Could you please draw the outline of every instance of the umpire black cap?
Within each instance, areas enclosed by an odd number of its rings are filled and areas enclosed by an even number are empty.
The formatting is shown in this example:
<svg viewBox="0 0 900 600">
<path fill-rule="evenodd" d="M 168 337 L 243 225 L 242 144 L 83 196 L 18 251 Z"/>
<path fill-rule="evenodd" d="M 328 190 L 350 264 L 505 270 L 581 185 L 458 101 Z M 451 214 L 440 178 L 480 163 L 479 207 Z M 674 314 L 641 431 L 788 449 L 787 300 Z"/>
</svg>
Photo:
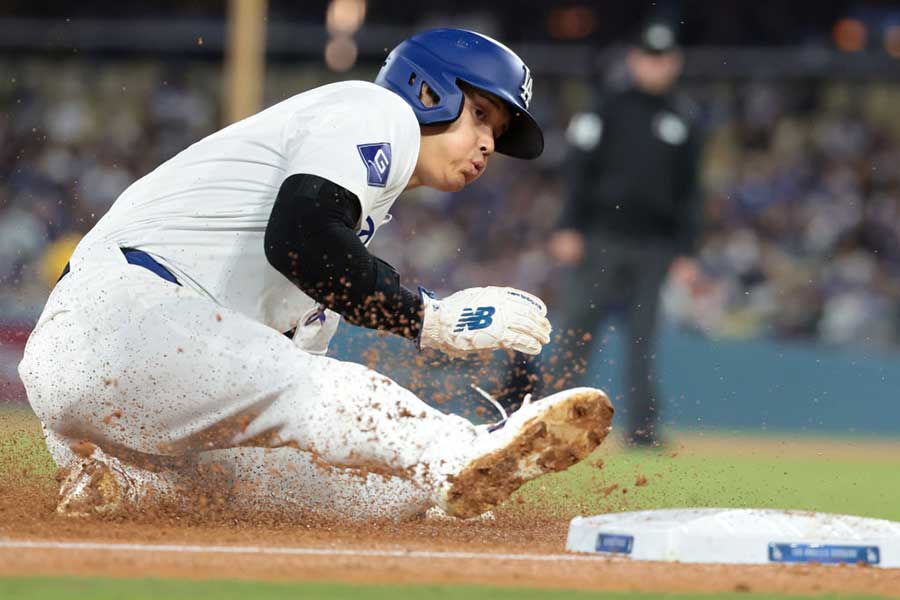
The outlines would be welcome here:
<svg viewBox="0 0 900 600">
<path fill-rule="evenodd" d="M 636 41 L 636 46 L 646 52 L 656 54 L 661 54 L 677 50 L 679 48 L 676 29 L 670 24 L 663 21 L 651 21 L 643 26 L 640 31 Z"/>
</svg>

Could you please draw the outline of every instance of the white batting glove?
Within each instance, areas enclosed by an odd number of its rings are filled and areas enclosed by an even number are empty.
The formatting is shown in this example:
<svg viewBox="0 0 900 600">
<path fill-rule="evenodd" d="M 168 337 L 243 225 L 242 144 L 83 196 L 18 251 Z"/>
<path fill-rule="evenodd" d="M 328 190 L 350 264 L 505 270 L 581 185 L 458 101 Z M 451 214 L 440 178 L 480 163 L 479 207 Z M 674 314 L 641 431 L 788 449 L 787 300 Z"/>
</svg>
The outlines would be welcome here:
<svg viewBox="0 0 900 600">
<path fill-rule="evenodd" d="M 550 339 L 551 326 L 546 317 L 546 305 L 534 295 L 510 287 L 482 287 L 465 289 L 440 300 L 436 299 L 426 289 L 419 287 L 424 309 L 419 344 L 419 348 L 434 348 L 452 356 L 460 357 L 470 353 L 499 349 L 514 350 L 536 356 Z"/>
</svg>

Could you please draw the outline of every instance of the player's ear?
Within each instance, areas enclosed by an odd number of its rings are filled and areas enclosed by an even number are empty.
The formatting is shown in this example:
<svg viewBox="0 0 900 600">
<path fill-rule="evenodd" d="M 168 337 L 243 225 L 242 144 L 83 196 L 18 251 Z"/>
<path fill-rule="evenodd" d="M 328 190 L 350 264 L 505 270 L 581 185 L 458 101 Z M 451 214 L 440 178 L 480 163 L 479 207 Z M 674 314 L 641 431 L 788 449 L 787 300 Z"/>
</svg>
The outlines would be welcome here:
<svg viewBox="0 0 900 600">
<path fill-rule="evenodd" d="M 424 107 L 429 108 L 436 106 L 440 101 L 440 97 L 430 87 L 425 81 L 422 81 L 419 94 L 419 99 Z"/>
</svg>

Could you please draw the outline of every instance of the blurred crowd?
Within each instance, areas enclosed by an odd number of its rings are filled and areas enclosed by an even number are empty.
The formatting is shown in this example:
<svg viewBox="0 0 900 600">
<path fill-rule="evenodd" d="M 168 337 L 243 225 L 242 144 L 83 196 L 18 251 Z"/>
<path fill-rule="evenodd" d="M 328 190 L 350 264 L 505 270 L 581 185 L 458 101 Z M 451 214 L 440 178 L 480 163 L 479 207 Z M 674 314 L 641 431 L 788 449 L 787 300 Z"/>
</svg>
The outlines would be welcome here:
<svg viewBox="0 0 900 600">
<path fill-rule="evenodd" d="M 686 91 L 700 105 L 706 138 L 703 175 L 705 201 L 704 238 L 696 256 L 677 261 L 664 288 L 664 310 L 668 320 L 716 338 L 774 337 L 890 347 L 900 343 L 900 124 L 893 115 L 900 100 L 900 86 L 874 83 L 742 82 L 687 82 Z M 216 64 L 165 65 L 153 62 L 34 61 L 0 64 L 9 77 L 0 83 L 0 321 L 32 323 L 75 243 L 131 182 L 220 125 L 220 82 Z M 543 294 L 552 308 L 561 271 L 545 250 L 567 193 L 565 130 L 571 112 L 583 107 L 590 91 L 567 94 L 560 92 L 588 85 L 583 82 L 553 82 L 557 96 L 535 94 L 537 116 L 546 126 L 548 152 L 536 164 L 498 157 L 479 184 L 453 195 L 418 189 L 394 205 L 394 222 L 380 231 L 372 248 L 414 282 L 443 292 L 486 283 L 511 284 Z M 280 67 L 269 71 L 267 103 L 324 82 L 325 74 Z"/>
<path fill-rule="evenodd" d="M 214 90 L 203 84 L 209 77 L 192 78 L 193 73 L 172 70 L 171 74 L 158 65 L 134 63 L 108 67 L 76 60 L 64 62 L 36 61 L 0 64 L 8 79 L 0 83 L 0 285 L 0 319 L 19 322 L 33 322 L 77 242 L 130 183 L 185 147 L 215 129 L 219 119 Z"/>
<path fill-rule="evenodd" d="M 709 135 L 705 164 L 705 237 L 696 263 L 681 263 L 674 269 L 664 294 L 667 313 L 677 321 L 713 335 L 735 337 L 769 335 L 781 338 L 817 339 L 830 344 L 890 346 L 900 342 L 900 176 L 900 126 L 895 109 L 900 93 L 897 87 L 868 84 L 839 84 L 823 85 L 795 83 L 791 85 L 748 84 L 706 99 Z"/>
</svg>

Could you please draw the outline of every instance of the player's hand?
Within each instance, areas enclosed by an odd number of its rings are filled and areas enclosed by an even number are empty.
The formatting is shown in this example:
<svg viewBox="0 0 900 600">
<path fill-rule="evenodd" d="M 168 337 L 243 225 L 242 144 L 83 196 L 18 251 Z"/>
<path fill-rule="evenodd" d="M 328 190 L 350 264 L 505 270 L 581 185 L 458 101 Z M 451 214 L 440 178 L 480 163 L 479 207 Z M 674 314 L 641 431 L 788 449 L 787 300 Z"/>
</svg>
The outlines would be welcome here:
<svg viewBox="0 0 900 600">
<path fill-rule="evenodd" d="M 499 349 L 509 349 L 532 355 L 539 354 L 543 345 L 549 342 L 551 326 L 546 317 L 546 306 L 540 299 L 526 292 L 507 287 L 481 287 L 462 290 L 440 300 L 433 298 L 427 290 L 421 289 L 424 312 L 419 343 L 420 348 L 434 348 L 452 356 L 460 357 L 470 353 Z"/>
</svg>

